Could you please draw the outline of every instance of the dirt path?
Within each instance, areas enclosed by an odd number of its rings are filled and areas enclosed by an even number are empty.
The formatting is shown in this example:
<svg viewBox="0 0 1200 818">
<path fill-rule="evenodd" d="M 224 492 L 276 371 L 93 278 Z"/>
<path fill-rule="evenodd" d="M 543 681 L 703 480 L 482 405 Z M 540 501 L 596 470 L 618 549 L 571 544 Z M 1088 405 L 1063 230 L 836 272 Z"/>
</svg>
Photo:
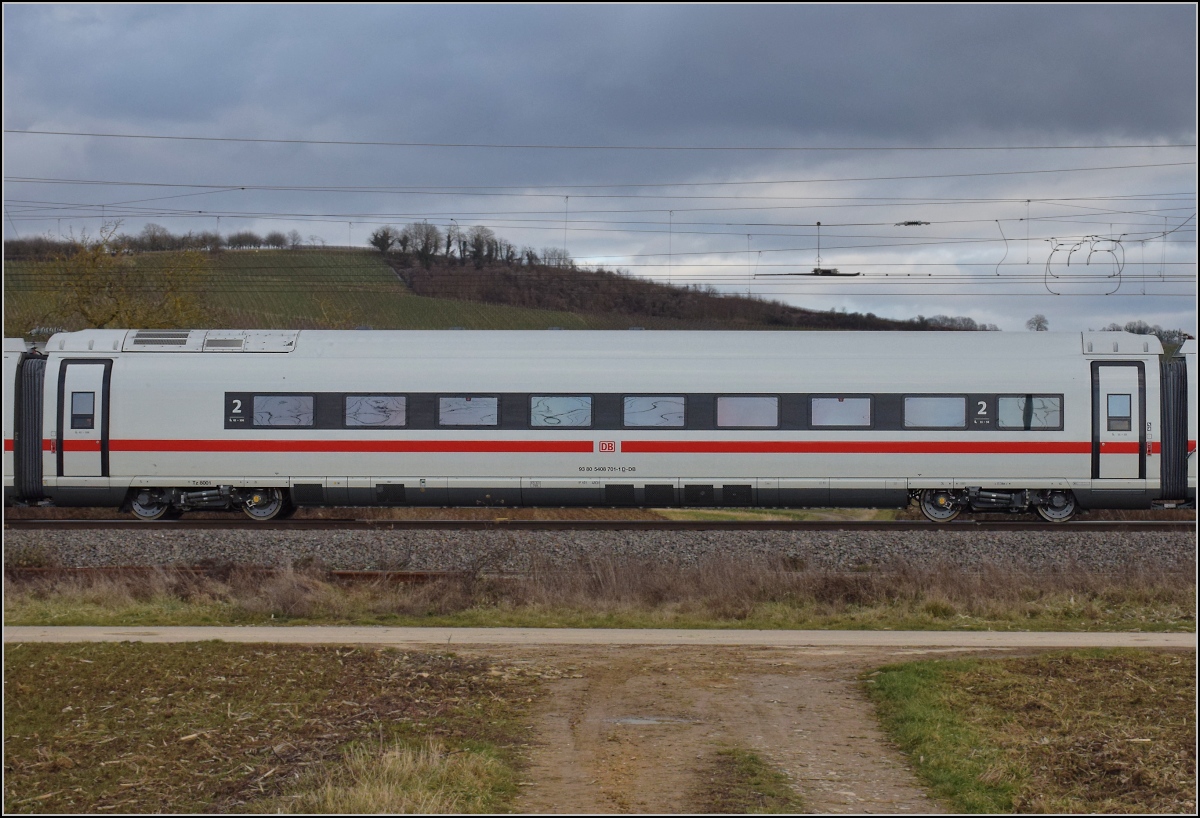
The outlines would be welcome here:
<svg viewBox="0 0 1200 818">
<path fill-rule="evenodd" d="M 717 751 L 728 748 L 750 749 L 787 775 L 812 811 L 824 813 L 935 813 L 943 810 L 925 795 L 898 753 L 883 737 L 857 679 L 864 669 L 945 650 L 643 647 L 631 648 L 492 648 L 467 651 L 507 662 L 549 665 L 566 676 L 551 682 L 537 718 L 532 763 L 516 811 L 532 813 L 692 813 L 704 806 L 698 799 Z"/>
</svg>

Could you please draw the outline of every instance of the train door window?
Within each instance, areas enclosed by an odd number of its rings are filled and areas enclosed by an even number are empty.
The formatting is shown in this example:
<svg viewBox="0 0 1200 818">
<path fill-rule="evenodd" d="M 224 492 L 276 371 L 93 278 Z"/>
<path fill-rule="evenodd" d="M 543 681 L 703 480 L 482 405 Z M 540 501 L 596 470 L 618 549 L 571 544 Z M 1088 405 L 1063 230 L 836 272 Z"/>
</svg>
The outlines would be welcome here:
<svg viewBox="0 0 1200 818">
<path fill-rule="evenodd" d="M 681 395 L 674 396 L 624 396 L 623 401 L 625 427 L 685 427 L 685 397 Z"/>
<path fill-rule="evenodd" d="M 404 427 L 407 421 L 407 397 L 397 395 L 347 395 L 345 398 L 344 425 L 348 427 Z"/>
<path fill-rule="evenodd" d="M 1107 431 L 1131 431 L 1132 426 L 1131 399 L 1131 394 L 1109 394 L 1107 404 Z"/>
<path fill-rule="evenodd" d="M 1060 396 L 1025 395 L 1021 396 L 999 396 L 998 401 L 998 425 L 1000 429 L 1035 430 L 1053 430 L 1062 429 L 1062 400 Z"/>
<path fill-rule="evenodd" d="M 811 398 L 811 426 L 816 427 L 869 427 L 872 423 L 872 399 L 868 397 L 817 397 Z"/>
<path fill-rule="evenodd" d="M 439 426 L 498 426 L 499 402 L 498 397 L 482 396 L 454 396 L 450 397 L 439 397 Z"/>
<path fill-rule="evenodd" d="M 90 429 L 94 428 L 95 409 L 95 392 L 72 392 L 71 401 L 71 429 Z"/>
<path fill-rule="evenodd" d="M 779 398 L 775 396 L 722 396 L 717 398 L 717 427 L 776 428 L 779 424 Z"/>
<path fill-rule="evenodd" d="M 258 427 L 275 426 L 288 426 L 311 427 L 314 423 L 314 397 L 310 395 L 255 395 L 253 399 L 254 425 Z"/>
<path fill-rule="evenodd" d="M 921 396 L 913 397 L 905 396 L 904 401 L 904 428 L 966 428 L 966 398 L 962 396 Z"/>
<path fill-rule="evenodd" d="M 535 427 L 590 427 L 592 423 L 592 398 L 588 396 L 555 396 L 534 395 L 530 396 L 530 426 Z"/>
</svg>

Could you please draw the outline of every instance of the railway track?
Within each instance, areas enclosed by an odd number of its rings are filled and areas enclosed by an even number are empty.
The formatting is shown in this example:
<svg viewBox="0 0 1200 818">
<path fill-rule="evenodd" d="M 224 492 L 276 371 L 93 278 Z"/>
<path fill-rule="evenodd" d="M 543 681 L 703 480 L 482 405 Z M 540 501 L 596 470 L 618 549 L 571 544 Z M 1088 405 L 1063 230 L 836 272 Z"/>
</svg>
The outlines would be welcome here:
<svg viewBox="0 0 1200 818">
<path fill-rule="evenodd" d="M 975 531 L 1005 531 L 1106 532 L 1147 531 L 1174 532 L 1195 531 L 1195 521 L 1076 521 L 1055 524 L 1034 520 L 961 520 L 948 523 L 934 523 L 922 520 L 880 521 L 780 521 L 514 520 L 503 518 L 488 520 L 413 520 L 297 519 L 266 522 L 231 517 L 227 520 L 200 519 L 147 522 L 130 519 L 102 520 L 50 520 L 40 519 L 4 520 L 4 528 L 14 530 L 116 530 L 127 529 L 172 531 L 189 530 L 355 530 L 378 531 L 402 530 L 649 531 Z"/>
<path fill-rule="evenodd" d="M 4 577 L 12 581 L 26 581 L 50 578 L 97 578 L 130 579 L 157 574 L 164 574 L 181 578 L 225 578 L 234 570 L 244 575 L 265 578 L 281 573 L 284 569 L 267 566 L 242 565 L 234 566 L 166 566 L 122 565 L 123 566 L 42 567 L 5 566 Z M 320 569 L 317 573 L 332 581 L 346 584 L 380 582 L 398 584 L 419 584 L 451 579 L 464 579 L 474 576 L 471 572 L 455 571 L 396 571 L 374 570 L 338 570 Z M 493 573 L 490 578 L 503 578 L 517 576 L 513 574 Z"/>
</svg>

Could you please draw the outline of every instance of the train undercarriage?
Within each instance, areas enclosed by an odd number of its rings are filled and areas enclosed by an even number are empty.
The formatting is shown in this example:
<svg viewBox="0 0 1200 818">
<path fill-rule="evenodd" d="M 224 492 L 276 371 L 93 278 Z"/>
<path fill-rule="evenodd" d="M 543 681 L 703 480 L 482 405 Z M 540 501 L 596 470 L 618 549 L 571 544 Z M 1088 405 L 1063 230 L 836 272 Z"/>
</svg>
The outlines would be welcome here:
<svg viewBox="0 0 1200 818">
<path fill-rule="evenodd" d="M 291 516 L 297 508 L 287 489 L 275 488 L 238 488 L 227 485 L 199 490 L 172 488 L 147 488 L 131 489 L 122 509 L 145 521 L 176 518 L 189 511 L 240 510 L 253 520 L 264 522 Z M 1047 522 L 1058 523 L 1072 519 L 1079 509 L 1076 497 L 1068 490 L 1000 490 L 970 487 L 962 489 L 931 489 L 910 491 L 910 499 L 930 521 L 941 523 L 950 522 L 964 513 L 1035 513 Z"/>
</svg>

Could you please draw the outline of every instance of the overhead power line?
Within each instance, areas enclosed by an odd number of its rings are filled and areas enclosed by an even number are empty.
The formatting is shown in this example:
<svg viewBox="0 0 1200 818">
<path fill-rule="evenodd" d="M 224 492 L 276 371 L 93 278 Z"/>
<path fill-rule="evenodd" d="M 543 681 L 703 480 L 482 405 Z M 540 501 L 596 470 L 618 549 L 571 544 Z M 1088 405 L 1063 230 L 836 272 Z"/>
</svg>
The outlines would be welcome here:
<svg viewBox="0 0 1200 818">
<path fill-rule="evenodd" d="M 18 199 L 5 199 L 5 207 L 20 220 L 72 219 L 83 220 L 104 216 L 114 218 L 214 218 L 340 222 L 351 220 L 361 224 L 384 225 L 406 220 L 435 220 L 439 226 L 448 226 L 446 218 L 481 220 L 490 226 L 512 229 L 563 229 L 562 216 L 551 211 L 416 212 L 410 211 L 394 213 L 358 211 L 351 212 L 241 211 L 222 209 L 197 210 L 131 206 L 126 203 L 89 203 Z M 1001 221 L 1057 224 L 1112 225 L 1114 215 L 1134 216 L 1193 210 L 1189 207 L 1124 210 L 1082 208 L 1088 213 L 1038 216 L 1030 218 L 1004 217 Z M 664 221 L 582 218 L 566 228 L 573 232 L 663 233 Z M 769 222 L 675 221 L 676 226 L 755 228 L 755 236 L 793 236 L 793 233 L 770 233 L 763 229 L 811 229 L 816 222 Z M 894 227 L 893 220 L 826 223 L 833 227 Z M 966 224 L 994 224 L 997 218 L 935 219 L 933 225 Z M 803 209 L 826 210 L 852 207 L 875 208 L 893 206 L 886 204 L 810 206 L 762 209 Z M 1160 227 L 1160 221 L 1134 221 L 1128 218 L 1118 221 L 1122 229 L 1143 226 Z M 657 209 L 645 210 L 582 210 L 579 214 L 661 212 Z M 928 202 L 927 207 L 991 203 L 986 200 L 956 202 Z M 692 231 L 680 229 L 674 232 L 704 235 L 723 235 L 722 231 L 709 229 Z M 620 229 L 588 227 L 584 225 L 621 225 Z M 735 235 L 745 235 L 745 230 L 737 230 Z M 540 215 L 544 218 L 518 218 Z M 921 232 L 921 238 L 932 238 Z M 1119 197 L 1094 197 L 1099 199 Z"/>
<path fill-rule="evenodd" d="M 807 180 L 762 180 L 755 182 L 675 182 L 593 185 L 555 185 L 485 186 L 415 185 L 360 186 L 350 185 L 271 185 L 247 183 L 226 184 L 145 182 L 126 180 L 106 180 L 11 176 L 3 178 L 5 182 L 16 183 L 96 186 L 156 187 L 200 189 L 209 192 L 245 191 L 249 190 L 383 194 L 400 194 L 417 191 L 446 192 L 464 190 L 521 190 L 646 187 L 661 187 L 748 184 L 763 185 L 796 183 Z M 789 199 L 828 201 L 871 201 L 917 203 L 983 203 L 1063 201 L 1115 200 L 1176 197 L 1195 198 L 1195 191 L 1163 192 L 1091 196 L 947 197 L 925 196 L 916 197 L 896 196 L 794 196 Z"/>
<path fill-rule="evenodd" d="M 545 150 L 678 151 L 802 151 L 825 152 L 894 151 L 932 152 L 943 151 L 1075 150 L 1142 149 L 1193 148 L 1195 143 L 1139 144 L 974 146 L 721 146 L 611 145 L 507 143 L 468 143 L 401 141 L 286 139 L 280 138 L 222 137 L 183 135 L 125 134 L 90 132 L 49 131 L 26 129 L 5 129 L 4 133 L 30 135 L 188 141 L 357 146 Z"/>
<path fill-rule="evenodd" d="M 64 180 L 28 177 L 7 177 L 5 181 L 26 183 L 208 188 L 231 190 L 295 190 L 315 192 L 370 192 L 420 195 L 549 197 L 561 198 L 563 194 L 520 191 L 473 189 L 468 193 L 461 192 L 464 188 L 395 187 L 391 188 L 373 188 L 322 186 L 240 185 L 206 185 L 171 183 L 116 182 L 85 180 Z M 968 178 L 1084 172 L 1187 166 L 1196 165 L 1195 161 L 1124 165 L 960 173 L 857 177 L 815 178 L 775 181 L 770 184 L 803 184 L 888 181 L 953 178 Z M 788 200 L 800 197 L 756 195 L 637 194 L 572 194 L 581 198 L 631 198 Z M 661 185 L 615 185 L 602 187 L 615 187 L 676 186 L 668 182 Z"/>
</svg>

